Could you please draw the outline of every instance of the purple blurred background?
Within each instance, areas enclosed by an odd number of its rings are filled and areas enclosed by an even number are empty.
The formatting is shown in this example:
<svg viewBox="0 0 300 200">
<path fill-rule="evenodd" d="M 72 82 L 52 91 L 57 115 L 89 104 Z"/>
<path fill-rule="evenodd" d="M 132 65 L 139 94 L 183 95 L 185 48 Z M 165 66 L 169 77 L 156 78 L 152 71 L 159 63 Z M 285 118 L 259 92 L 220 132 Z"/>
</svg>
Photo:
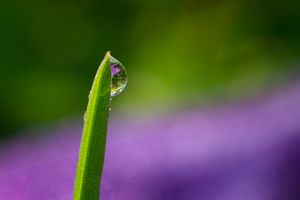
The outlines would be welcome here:
<svg viewBox="0 0 300 200">
<path fill-rule="evenodd" d="M 111 119 L 108 134 L 108 140 L 101 194 L 103 200 L 152 200 L 196 200 L 200 199 L 213 200 L 238 200 L 243 199 L 266 200 L 280 200 L 284 199 L 295 200 L 300 199 L 300 122 L 300 83 L 295 83 L 291 86 L 252 101 L 229 104 L 211 108 L 187 110 L 183 112 L 174 112 L 162 117 L 153 118 Z M 17 200 L 21 199 L 40 200 L 54 199 L 63 200 L 72 198 L 73 181 L 81 132 L 81 123 L 70 122 L 47 130 L 35 130 L 44 134 L 37 137 L 20 137 L 1 144 L 0 151 L 0 199 Z"/>
<path fill-rule="evenodd" d="M 121 95 L 113 99 L 109 127 L 106 159 L 100 200 L 286 200 L 300 200 L 300 106 L 300 64 L 300 1 L 290 0 L 243 0 L 150 0 L 116 0 L 56 1 L 30 0 L 1 1 L 0 12 L 1 31 L 0 66 L 0 89 L 2 93 L 0 100 L 0 200 L 64 200 L 71 199 L 84 112 L 87 106 L 88 96 L 95 73 L 106 51 L 111 51 L 112 55 L 124 65 L 128 74 L 128 85 Z"/>
</svg>

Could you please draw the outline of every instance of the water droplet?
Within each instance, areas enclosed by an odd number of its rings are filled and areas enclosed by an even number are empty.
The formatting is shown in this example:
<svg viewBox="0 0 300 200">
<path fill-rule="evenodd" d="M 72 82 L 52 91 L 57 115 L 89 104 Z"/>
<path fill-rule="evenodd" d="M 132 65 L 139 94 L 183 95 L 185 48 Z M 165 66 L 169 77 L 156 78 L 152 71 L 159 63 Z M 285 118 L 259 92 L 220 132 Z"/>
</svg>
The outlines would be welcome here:
<svg viewBox="0 0 300 200">
<path fill-rule="evenodd" d="M 127 74 L 125 69 L 123 65 L 117 60 L 113 57 L 112 56 L 110 57 L 111 67 L 112 78 L 111 89 L 111 96 L 113 97 L 119 94 L 123 91 L 126 86 L 127 82 Z"/>
<path fill-rule="evenodd" d="M 88 97 L 89 100 L 92 94 L 92 90 L 90 90 Z"/>
</svg>

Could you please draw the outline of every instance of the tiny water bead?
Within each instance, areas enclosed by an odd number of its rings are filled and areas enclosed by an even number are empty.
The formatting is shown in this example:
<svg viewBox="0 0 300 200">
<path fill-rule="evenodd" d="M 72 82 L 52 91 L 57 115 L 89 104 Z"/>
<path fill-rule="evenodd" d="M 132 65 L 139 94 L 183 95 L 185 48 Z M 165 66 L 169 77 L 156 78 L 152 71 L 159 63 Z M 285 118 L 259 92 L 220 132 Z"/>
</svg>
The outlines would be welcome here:
<svg viewBox="0 0 300 200">
<path fill-rule="evenodd" d="M 127 74 L 125 69 L 123 65 L 118 60 L 111 56 L 110 57 L 111 76 L 111 91 L 109 105 L 109 113 L 111 110 L 111 103 L 112 97 L 113 97 L 121 93 L 125 88 L 127 84 Z M 88 120 L 87 119 L 87 110 L 84 115 L 84 121 Z M 88 96 L 88 99 L 90 99 L 92 95 L 92 90 L 90 90 L 90 92 Z"/>
<path fill-rule="evenodd" d="M 119 94 L 123 91 L 127 84 L 127 75 L 126 71 L 124 67 L 118 60 L 111 56 L 110 58 L 111 66 L 111 72 L 112 76 L 111 83 L 111 97 L 113 97 Z"/>
</svg>

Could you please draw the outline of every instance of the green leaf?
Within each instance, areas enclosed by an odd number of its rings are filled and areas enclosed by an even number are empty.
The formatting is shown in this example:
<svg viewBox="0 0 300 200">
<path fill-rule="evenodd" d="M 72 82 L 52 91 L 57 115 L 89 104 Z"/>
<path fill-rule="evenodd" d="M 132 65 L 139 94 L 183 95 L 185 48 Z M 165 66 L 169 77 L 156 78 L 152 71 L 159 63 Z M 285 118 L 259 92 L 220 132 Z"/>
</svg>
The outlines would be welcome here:
<svg viewBox="0 0 300 200">
<path fill-rule="evenodd" d="M 107 52 L 96 74 L 89 97 L 89 101 L 85 115 L 84 124 L 77 168 L 75 182 L 73 200 L 99 200 L 100 183 L 104 160 L 106 138 L 106 134 L 109 112 L 111 83 L 110 54 L 111 53 Z"/>
</svg>

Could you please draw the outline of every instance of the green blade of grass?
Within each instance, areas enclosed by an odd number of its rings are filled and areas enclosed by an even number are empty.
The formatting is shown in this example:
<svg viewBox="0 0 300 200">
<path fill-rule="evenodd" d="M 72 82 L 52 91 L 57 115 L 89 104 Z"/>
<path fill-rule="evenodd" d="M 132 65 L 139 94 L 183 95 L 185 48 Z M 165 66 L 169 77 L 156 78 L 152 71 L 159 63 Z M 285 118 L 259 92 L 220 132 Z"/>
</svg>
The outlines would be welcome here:
<svg viewBox="0 0 300 200">
<path fill-rule="evenodd" d="M 110 57 L 110 53 L 107 52 L 97 72 L 93 83 L 85 116 L 81 142 L 80 147 L 79 157 L 76 174 L 73 199 L 76 200 L 99 200 L 100 181 L 101 179 L 102 171 L 104 160 L 106 137 L 106 133 L 108 120 L 110 101 L 111 80 Z"/>
</svg>

